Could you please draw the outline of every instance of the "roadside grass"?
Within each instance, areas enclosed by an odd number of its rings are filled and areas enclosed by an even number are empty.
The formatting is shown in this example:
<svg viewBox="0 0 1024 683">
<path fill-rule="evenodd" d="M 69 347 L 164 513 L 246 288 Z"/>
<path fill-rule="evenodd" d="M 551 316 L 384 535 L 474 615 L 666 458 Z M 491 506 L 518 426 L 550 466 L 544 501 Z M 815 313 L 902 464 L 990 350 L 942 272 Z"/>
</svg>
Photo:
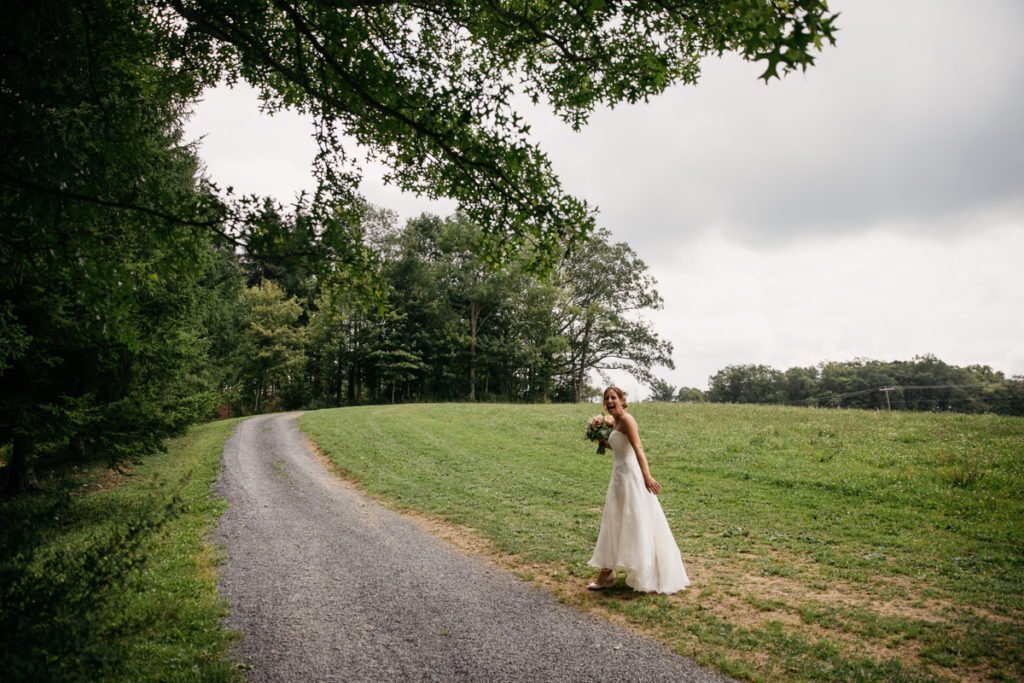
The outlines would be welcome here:
<svg viewBox="0 0 1024 683">
<path fill-rule="evenodd" d="M 483 553 L 527 579 L 549 588 L 563 601 L 642 630 L 682 654 L 746 680 L 1022 680 L 1024 674 L 1024 419 L 990 416 L 867 412 L 755 406 L 648 404 L 632 405 L 655 475 L 664 487 L 661 500 L 694 584 L 685 592 L 670 597 L 632 593 L 619 578 L 614 589 L 595 595 L 582 588 L 594 571 L 586 566 L 597 535 L 611 461 L 582 439 L 584 420 L 599 409 L 595 405 L 553 406 L 447 404 L 346 408 L 305 413 L 299 423 L 345 476 L 396 508 L 423 513 L 427 524 L 464 548 Z"/>
<path fill-rule="evenodd" d="M 138 460 L 126 475 L 110 471 L 102 464 L 83 464 L 40 473 L 42 491 L 0 500 L 0 516 L 4 521 L 0 544 L 0 675 L 4 680 L 99 681 L 233 681 L 242 679 L 225 655 L 233 637 L 220 624 L 226 609 L 217 596 L 215 566 L 220 558 L 207 539 L 225 505 L 211 495 L 210 488 L 219 471 L 222 446 L 238 420 L 205 424 L 170 442 L 166 452 Z"/>
</svg>

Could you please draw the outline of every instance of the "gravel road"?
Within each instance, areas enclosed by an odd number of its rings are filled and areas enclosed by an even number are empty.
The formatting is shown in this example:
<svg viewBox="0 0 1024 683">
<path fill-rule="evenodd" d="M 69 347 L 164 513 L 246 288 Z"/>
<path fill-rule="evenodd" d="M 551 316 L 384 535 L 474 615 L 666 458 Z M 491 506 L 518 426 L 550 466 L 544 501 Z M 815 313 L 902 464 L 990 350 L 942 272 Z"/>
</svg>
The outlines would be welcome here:
<svg viewBox="0 0 1024 683">
<path fill-rule="evenodd" d="M 296 425 L 295 414 L 256 417 L 241 423 L 224 447 L 224 470 L 216 487 L 230 504 L 216 533 L 228 556 L 221 569 L 219 591 L 229 604 L 227 626 L 243 634 L 234 655 L 253 681 L 717 681 L 727 680 L 631 632 L 574 610 L 480 558 L 466 556 L 396 513 L 382 507 L 330 473 L 313 457 Z"/>
</svg>

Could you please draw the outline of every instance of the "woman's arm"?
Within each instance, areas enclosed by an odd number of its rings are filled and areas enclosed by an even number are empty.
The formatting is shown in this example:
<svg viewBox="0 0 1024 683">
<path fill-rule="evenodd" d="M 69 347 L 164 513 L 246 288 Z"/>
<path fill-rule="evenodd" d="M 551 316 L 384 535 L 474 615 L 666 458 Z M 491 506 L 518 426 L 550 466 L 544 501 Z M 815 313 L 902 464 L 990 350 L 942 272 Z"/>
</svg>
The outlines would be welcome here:
<svg viewBox="0 0 1024 683">
<path fill-rule="evenodd" d="M 646 488 L 652 493 L 656 495 L 660 493 L 661 488 L 659 483 L 654 479 L 650 473 L 649 466 L 640 440 L 636 420 L 628 413 L 623 416 L 626 428 L 625 432 L 636 455 L 641 471 L 643 475 Z"/>
</svg>

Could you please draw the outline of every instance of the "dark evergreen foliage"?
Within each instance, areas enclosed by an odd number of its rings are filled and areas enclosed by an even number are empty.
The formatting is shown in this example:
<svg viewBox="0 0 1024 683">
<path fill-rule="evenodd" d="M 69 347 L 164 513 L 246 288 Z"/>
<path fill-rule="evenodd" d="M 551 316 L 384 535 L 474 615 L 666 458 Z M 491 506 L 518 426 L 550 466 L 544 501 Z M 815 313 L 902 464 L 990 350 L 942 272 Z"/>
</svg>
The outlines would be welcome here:
<svg viewBox="0 0 1024 683">
<path fill-rule="evenodd" d="M 211 233 L 197 216 L 205 196 L 195 181 L 196 159 L 181 143 L 179 123 L 198 85 L 188 76 L 165 66 L 158 34 L 144 30 L 151 20 L 144 8 L 128 2 L 41 2 L 5 4 L 0 39 L 2 50 L 0 201 L 0 443 L 12 443 L 9 487 L 19 490 L 31 484 L 31 462 L 35 457 L 107 457 L 112 463 L 161 447 L 163 440 L 208 413 L 214 397 L 204 377 L 208 344 L 201 320 L 202 280 L 211 264 Z"/>
</svg>

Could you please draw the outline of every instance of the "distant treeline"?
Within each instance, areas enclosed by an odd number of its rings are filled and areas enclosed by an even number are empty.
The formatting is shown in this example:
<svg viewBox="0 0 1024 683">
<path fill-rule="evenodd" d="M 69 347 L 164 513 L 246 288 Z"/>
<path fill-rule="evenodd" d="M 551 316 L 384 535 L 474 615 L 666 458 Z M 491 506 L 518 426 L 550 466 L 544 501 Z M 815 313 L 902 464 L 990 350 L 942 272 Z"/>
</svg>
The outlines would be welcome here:
<svg viewBox="0 0 1024 683">
<path fill-rule="evenodd" d="M 1024 415 L 1024 377 L 1017 376 L 1010 378 L 986 365 L 953 366 L 931 355 L 923 355 L 908 361 L 881 361 L 864 359 L 842 362 L 824 362 L 814 367 L 794 367 L 781 371 L 765 365 L 730 365 L 710 377 L 708 391 L 684 387 L 678 390 L 660 379 L 652 383 L 653 400 L 703 401 L 725 403 L 752 403 L 893 410 L 938 411 Z"/>
</svg>

